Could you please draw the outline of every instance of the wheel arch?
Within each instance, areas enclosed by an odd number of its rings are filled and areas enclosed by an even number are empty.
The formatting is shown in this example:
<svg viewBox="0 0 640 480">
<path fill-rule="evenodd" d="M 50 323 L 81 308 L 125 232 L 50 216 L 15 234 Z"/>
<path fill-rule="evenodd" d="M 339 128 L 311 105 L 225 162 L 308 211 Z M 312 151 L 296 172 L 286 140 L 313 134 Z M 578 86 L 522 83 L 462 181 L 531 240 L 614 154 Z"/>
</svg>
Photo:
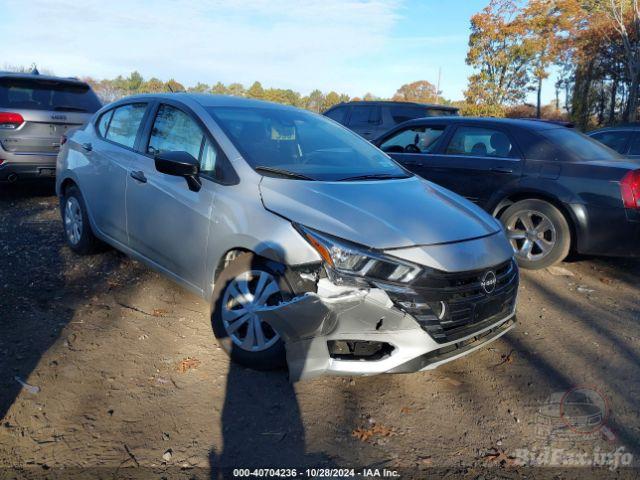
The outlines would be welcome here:
<svg viewBox="0 0 640 480">
<path fill-rule="evenodd" d="M 576 213 L 574 210 L 554 195 L 546 192 L 531 190 L 523 190 L 512 192 L 504 196 L 495 206 L 490 212 L 495 218 L 499 218 L 502 213 L 511 205 L 519 201 L 533 199 L 542 200 L 556 207 L 566 219 L 570 229 L 571 237 L 571 242 L 570 251 L 576 251 L 578 244 L 578 227 L 580 224 L 578 217 L 583 217 L 581 212 Z"/>
</svg>

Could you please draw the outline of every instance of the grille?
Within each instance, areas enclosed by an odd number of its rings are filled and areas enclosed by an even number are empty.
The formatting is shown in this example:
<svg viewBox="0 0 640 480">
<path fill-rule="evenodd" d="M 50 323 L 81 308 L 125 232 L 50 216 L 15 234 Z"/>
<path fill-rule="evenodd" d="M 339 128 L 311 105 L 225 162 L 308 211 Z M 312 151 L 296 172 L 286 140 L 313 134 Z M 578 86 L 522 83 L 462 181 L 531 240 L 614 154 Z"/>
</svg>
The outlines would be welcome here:
<svg viewBox="0 0 640 480">
<path fill-rule="evenodd" d="M 425 331 L 431 335 L 437 343 L 444 343 L 453 341 L 478 331 L 509 314 L 514 309 L 518 285 L 518 269 L 515 261 L 511 260 L 491 268 L 459 273 L 451 273 L 429 270 L 414 280 L 411 287 L 416 294 L 400 293 L 388 293 L 396 306 L 414 317 Z M 488 294 L 483 287 L 483 281 L 489 270 L 495 274 L 495 288 Z"/>
</svg>

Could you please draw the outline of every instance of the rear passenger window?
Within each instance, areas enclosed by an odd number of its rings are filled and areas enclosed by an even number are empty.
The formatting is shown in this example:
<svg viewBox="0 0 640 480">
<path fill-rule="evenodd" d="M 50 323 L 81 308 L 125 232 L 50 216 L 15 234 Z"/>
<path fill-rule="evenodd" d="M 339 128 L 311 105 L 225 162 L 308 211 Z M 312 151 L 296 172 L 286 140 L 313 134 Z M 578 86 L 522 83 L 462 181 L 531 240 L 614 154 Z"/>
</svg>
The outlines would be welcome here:
<svg viewBox="0 0 640 480">
<path fill-rule="evenodd" d="M 503 132 L 487 128 L 473 127 L 459 127 L 453 136 L 446 150 L 445 154 L 456 155 L 464 155 L 504 158 L 515 157 L 512 144 L 508 136 Z"/>
<path fill-rule="evenodd" d="M 147 105 L 142 103 L 125 105 L 117 108 L 113 112 L 112 117 L 105 135 L 106 139 L 127 147 L 133 148 L 140 125 L 146 109 Z"/>
<path fill-rule="evenodd" d="M 379 107 L 371 105 L 357 105 L 352 107 L 351 112 L 349 123 L 349 126 L 366 126 L 374 124 L 378 124 L 380 119 L 379 111 Z"/>
<path fill-rule="evenodd" d="M 625 152 L 626 146 L 630 136 L 629 132 L 614 131 L 610 132 L 603 132 L 595 134 L 591 137 L 600 142 L 619 153 L 624 154 Z"/>
<path fill-rule="evenodd" d="M 98 121 L 97 126 L 100 136 L 105 137 L 106 135 L 108 126 L 110 121 L 113 114 L 113 110 L 110 110 L 102 114 Z"/>
<path fill-rule="evenodd" d="M 631 155 L 640 155 L 640 134 L 636 133 L 633 137 L 629 150 L 628 154 Z"/>
<path fill-rule="evenodd" d="M 346 113 L 347 109 L 343 107 L 338 107 L 331 110 L 325 114 L 328 118 L 330 118 L 335 121 L 344 125 L 345 123 L 346 117 Z"/>
</svg>

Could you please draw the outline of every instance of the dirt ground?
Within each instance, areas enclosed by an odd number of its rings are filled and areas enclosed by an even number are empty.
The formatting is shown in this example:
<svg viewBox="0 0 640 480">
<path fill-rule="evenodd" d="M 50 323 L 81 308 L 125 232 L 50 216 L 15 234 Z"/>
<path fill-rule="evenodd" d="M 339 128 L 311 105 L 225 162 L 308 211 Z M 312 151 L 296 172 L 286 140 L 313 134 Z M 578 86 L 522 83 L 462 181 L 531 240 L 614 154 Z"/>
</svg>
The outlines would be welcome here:
<svg viewBox="0 0 640 480">
<path fill-rule="evenodd" d="M 214 340 L 205 303 L 152 271 L 112 249 L 91 257 L 78 257 L 65 246 L 56 200 L 50 185 L 4 187 L 0 191 L 0 467 L 14 467 L 25 473 L 60 471 L 62 467 L 94 472 L 101 468 L 127 473 L 150 468 L 198 479 L 232 467 L 310 467 L 385 468 L 407 478 L 422 478 L 430 474 L 469 478 L 565 476 L 636 476 L 628 469 L 558 469 L 522 466 L 527 451 L 542 465 L 555 465 L 543 454 L 550 448 L 570 452 L 603 453 L 617 451 L 619 463 L 640 464 L 640 333 L 640 260 L 577 258 L 552 271 L 524 272 L 518 307 L 518 326 L 504 337 L 469 356 L 431 372 L 361 378 L 326 377 L 291 385 L 285 372 L 259 373 L 232 365 Z M 581 384 L 607 401 L 609 415 L 590 432 L 548 413 L 568 389 Z"/>
</svg>

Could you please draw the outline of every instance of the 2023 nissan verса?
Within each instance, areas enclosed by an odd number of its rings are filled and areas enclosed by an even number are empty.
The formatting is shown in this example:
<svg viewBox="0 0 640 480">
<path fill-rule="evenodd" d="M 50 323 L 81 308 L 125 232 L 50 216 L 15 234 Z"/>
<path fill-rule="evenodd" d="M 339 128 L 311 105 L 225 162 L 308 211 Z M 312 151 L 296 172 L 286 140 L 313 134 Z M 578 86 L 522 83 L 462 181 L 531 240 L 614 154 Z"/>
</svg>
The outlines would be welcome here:
<svg viewBox="0 0 640 480">
<path fill-rule="evenodd" d="M 89 253 L 101 240 L 157 269 L 210 302 L 214 334 L 233 360 L 255 368 L 274 368 L 287 362 L 293 380 L 326 373 L 355 375 L 426 370 L 468 353 L 507 332 L 514 324 L 518 274 L 512 250 L 499 223 L 477 207 L 453 193 L 412 175 L 362 138 L 327 118 L 294 108 L 246 99 L 205 95 L 171 94 L 129 97 L 102 109 L 86 127 L 71 134 L 58 157 L 57 188 L 68 245 L 78 253 Z"/>
</svg>

